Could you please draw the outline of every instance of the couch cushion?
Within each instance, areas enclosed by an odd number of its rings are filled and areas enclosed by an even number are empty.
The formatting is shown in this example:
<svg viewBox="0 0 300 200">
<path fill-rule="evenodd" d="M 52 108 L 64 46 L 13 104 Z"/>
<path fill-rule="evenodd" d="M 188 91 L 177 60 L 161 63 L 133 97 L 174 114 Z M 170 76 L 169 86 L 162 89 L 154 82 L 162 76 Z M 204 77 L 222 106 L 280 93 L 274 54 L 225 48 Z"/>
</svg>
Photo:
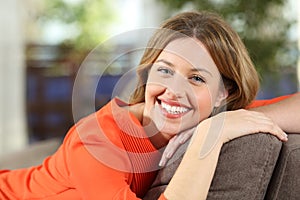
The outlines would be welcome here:
<svg viewBox="0 0 300 200">
<path fill-rule="evenodd" d="M 0 157 L 0 169 L 16 169 L 30 167 L 32 166 L 41 164 L 46 157 L 54 153 L 62 142 L 60 138 L 54 138 L 46 140 L 37 142 L 29 146 L 23 150 L 10 153 L 7 154 Z"/>
<path fill-rule="evenodd" d="M 220 199 L 221 200 L 252 200 L 263 199 L 278 157 L 281 147 L 281 142 L 273 136 L 266 134 L 255 134 L 238 138 L 227 143 L 222 148 L 217 167 L 210 189 L 207 199 L 212 200 Z M 143 200 L 153 200 L 158 198 L 158 197 L 164 190 L 178 166 L 182 158 L 176 160 L 161 170 L 151 188 Z"/>
<path fill-rule="evenodd" d="M 266 199 L 269 200 L 280 200 L 284 199 L 293 200 L 300 200 L 300 134 L 289 134 L 289 138 L 288 142 L 284 143 L 275 169 L 267 192 Z"/>
</svg>

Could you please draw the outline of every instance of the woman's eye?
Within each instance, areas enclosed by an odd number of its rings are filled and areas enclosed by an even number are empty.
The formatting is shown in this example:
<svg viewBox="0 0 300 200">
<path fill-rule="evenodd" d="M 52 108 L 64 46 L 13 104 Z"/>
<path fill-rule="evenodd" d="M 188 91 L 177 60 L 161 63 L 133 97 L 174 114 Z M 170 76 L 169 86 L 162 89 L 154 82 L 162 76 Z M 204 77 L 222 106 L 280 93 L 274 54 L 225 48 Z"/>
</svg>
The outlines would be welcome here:
<svg viewBox="0 0 300 200">
<path fill-rule="evenodd" d="M 205 81 L 201 76 L 195 75 L 191 77 L 191 80 L 194 82 L 199 83 L 197 84 L 201 83 L 205 83 Z"/>
<path fill-rule="evenodd" d="M 173 71 L 167 68 L 163 67 L 159 67 L 157 70 L 157 71 L 162 73 L 166 75 L 169 75 L 167 74 L 172 75 L 173 75 Z"/>
</svg>

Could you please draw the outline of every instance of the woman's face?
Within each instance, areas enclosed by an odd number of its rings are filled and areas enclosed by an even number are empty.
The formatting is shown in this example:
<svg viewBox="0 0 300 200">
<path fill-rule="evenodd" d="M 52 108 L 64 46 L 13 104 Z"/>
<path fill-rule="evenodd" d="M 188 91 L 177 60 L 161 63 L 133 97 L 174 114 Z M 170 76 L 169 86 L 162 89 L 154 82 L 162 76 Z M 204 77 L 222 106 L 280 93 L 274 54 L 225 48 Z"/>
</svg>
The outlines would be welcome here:
<svg viewBox="0 0 300 200">
<path fill-rule="evenodd" d="M 222 101 L 227 97 L 227 92 L 220 89 L 221 80 L 219 72 L 211 57 L 202 43 L 196 39 L 190 38 L 181 38 L 173 41 L 166 46 L 153 65 L 150 70 L 147 82 L 145 96 L 145 104 L 143 120 L 144 125 L 154 123 L 158 131 L 167 139 L 184 130 L 194 127 L 201 121 L 209 117 L 214 106 L 218 107 Z"/>
</svg>

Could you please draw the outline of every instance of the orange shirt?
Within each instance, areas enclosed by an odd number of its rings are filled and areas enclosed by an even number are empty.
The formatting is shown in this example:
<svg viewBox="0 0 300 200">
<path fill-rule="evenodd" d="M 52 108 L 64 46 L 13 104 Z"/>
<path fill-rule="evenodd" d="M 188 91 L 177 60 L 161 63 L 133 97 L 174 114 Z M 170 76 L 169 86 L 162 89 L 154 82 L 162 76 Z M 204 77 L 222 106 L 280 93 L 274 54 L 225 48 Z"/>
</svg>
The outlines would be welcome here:
<svg viewBox="0 0 300 200">
<path fill-rule="evenodd" d="M 138 120 L 131 114 L 126 109 L 122 109 L 118 104 L 123 104 L 117 100 L 113 100 L 99 111 L 85 118 L 72 127 L 66 136 L 63 143 L 55 154 L 45 159 L 42 165 L 25 169 L 14 170 L 10 171 L 4 170 L 0 171 L 0 200 L 37 200 L 41 199 L 46 200 L 68 200 L 85 199 L 89 200 L 110 199 L 125 199 L 130 200 L 141 198 L 149 188 L 155 177 L 158 164 L 161 154 L 152 145 Z"/>
<path fill-rule="evenodd" d="M 132 200 L 142 198 L 151 185 L 156 175 L 157 165 L 162 154 L 153 147 L 145 132 L 139 121 L 130 113 L 125 109 L 121 108 L 125 104 L 115 98 L 99 111 L 83 119 L 70 129 L 62 144 L 55 154 L 45 159 L 42 165 L 29 168 L 9 171 L 10 170 L 0 170 L 0 200 L 37 200 L 41 199 L 46 200 L 68 200 L 85 199 L 89 200 L 110 199 L 121 199 Z M 269 101 L 256 101 L 248 107 L 254 107 L 276 102 L 283 98 Z M 160 199 L 165 199 L 162 193 Z"/>
</svg>

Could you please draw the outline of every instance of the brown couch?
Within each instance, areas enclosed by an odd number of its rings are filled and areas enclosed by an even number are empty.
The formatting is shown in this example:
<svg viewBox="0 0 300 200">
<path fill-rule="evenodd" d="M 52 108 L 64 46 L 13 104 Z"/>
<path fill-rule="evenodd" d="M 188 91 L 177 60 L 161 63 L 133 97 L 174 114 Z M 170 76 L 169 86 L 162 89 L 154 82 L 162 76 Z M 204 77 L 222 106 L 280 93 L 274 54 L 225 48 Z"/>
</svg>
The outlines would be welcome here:
<svg viewBox="0 0 300 200">
<path fill-rule="evenodd" d="M 224 145 L 222 149 L 215 174 L 209 192 L 207 199 L 212 200 L 295 200 L 300 200 L 300 134 L 290 134 L 288 142 L 282 144 L 278 139 L 270 135 L 264 134 L 255 134 L 238 138 Z M 144 198 L 144 200 L 155 200 L 164 190 L 181 160 L 180 158 L 160 171 L 152 187 Z"/>
</svg>

